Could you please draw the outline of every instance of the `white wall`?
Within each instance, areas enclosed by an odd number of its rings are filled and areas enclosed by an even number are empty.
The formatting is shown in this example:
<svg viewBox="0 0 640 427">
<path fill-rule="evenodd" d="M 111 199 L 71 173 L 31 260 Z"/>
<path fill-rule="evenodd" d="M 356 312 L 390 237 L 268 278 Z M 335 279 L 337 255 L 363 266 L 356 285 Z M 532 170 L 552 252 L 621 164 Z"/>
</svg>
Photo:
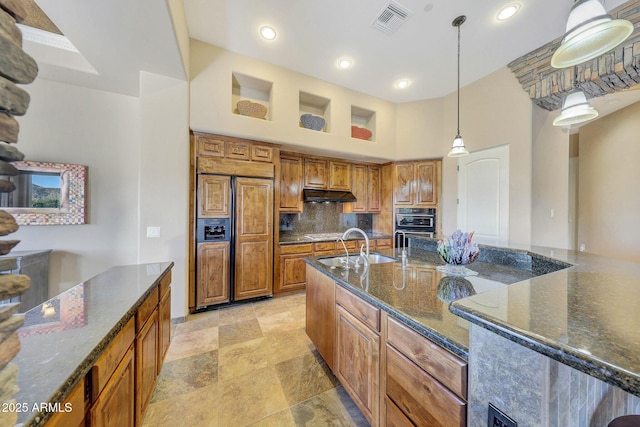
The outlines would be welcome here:
<svg viewBox="0 0 640 427">
<path fill-rule="evenodd" d="M 188 82 L 173 79 L 149 73 L 142 73 L 140 85 L 141 91 L 140 99 L 141 135 L 140 142 L 138 199 L 140 226 L 137 231 L 140 244 L 138 263 L 165 261 L 173 261 L 175 265 L 172 272 L 172 318 L 185 316 L 187 312 L 188 273 L 187 262 L 188 234 L 189 185 Z M 161 228 L 160 238 L 146 238 L 146 229 L 150 226 Z"/>
<path fill-rule="evenodd" d="M 587 252 L 640 262 L 640 229 L 639 225 L 640 193 L 638 186 L 640 179 L 640 169 L 637 164 L 640 157 L 640 145 L 637 140 L 640 133 L 640 103 L 636 103 L 617 112 L 597 120 L 581 128 L 579 136 L 579 185 L 578 208 L 578 244 L 584 244 Z"/>
<path fill-rule="evenodd" d="M 569 248 L 569 145 L 570 135 L 559 127 L 555 127 L 552 123 L 560 111 L 550 112 L 534 106 L 533 111 L 533 156 L 532 160 L 533 170 L 532 223 L 532 244 L 560 248 Z"/>
<path fill-rule="evenodd" d="M 31 94 L 31 102 L 26 115 L 18 118 L 20 125 L 18 148 L 25 154 L 27 160 L 88 165 L 87 204 L 88 224 L 63 226 L 23 226 L 11 237 L 22 241 L 14 250 L 53 249 L 50 261 L 50 296 L 54 295 L 98 274 L 113 265 L 130 264 L 137 262 L 138 236 L 138 190 L 139 136 L 140 122 L 138 113 L 140 104 L 137 98 L 39 79 L 24 88 Z"/>
<path fill-rule="evenodd" d="M 298 150 L 311 149 L 330 155 L 339 153 L 344 157 L 374 161 L 393 157 L 395 146 L 395 131 L 396 113 L 395 104 L 260 61 L 191 39 L 191 107 L 190 125 L 193 130 L 248 138 L 263 141 L 295 146 Z M 232 77 L 233 72 L 272 83 L 269 120 L 262 120 L 233 114 Z M 300 107 L 299 91 L 330 99 L 330 113 L 327 118 L 331 132 L 319 132 L 299 127 Z M 351 105 L 376 112 L 375 135 L 371 142 L 351 138 Z"/>
</svg>

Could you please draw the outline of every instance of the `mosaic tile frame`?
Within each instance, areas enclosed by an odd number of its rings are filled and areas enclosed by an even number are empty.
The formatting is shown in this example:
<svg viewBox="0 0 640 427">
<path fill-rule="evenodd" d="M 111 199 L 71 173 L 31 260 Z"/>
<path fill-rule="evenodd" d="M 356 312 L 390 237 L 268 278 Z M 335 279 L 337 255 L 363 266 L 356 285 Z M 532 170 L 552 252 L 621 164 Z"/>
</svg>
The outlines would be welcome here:
<svg viewBox="0 0 640 427">
<path fill-rule="evenodd" d="M 80 225 L 86 223 L 86 183 L 88 167 L 83 165 L 59 163 L 27 161 L 11 162 L 19 170 L 60 174 L 61 180 L 61 208 L 3 208 L 4 211 L 13 215 L 19 225 Z"/>
</svg>

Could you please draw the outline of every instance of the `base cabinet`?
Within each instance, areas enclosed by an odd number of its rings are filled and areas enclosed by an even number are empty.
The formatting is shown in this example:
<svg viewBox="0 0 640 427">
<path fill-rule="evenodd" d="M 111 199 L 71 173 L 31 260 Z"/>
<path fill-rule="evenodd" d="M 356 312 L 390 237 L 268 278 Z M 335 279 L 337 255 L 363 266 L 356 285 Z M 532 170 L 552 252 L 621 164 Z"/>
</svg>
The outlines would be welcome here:
<svg viewBox="0 0 640 427">
<path fill-rule="evenodd" d="M 306 332 L 329 367 L 334 371 L 334 350 L 335 328 L 335 282 L 330 278 L 312 267 L 308 266 L 306 268 L 307 283 L 306 302 Z"/>
<path fill-rule="evenodd" d="M 380 339 L 378 335 L 340 305 L 336 307 L 336 333 L 335 366 L 334 373 L 351 396 L 371 425 L 378 425 L 379 385 L 379 365 Z"/>
<path fill-rule="evenodd" d="M 136 412 L 134 403 L 135 399 L 135 350 L 132 344 L 98 398 L 94 403 L 90 411 L 90 421 L 92 427 L 117 427 L 134 426 Z"/>
</svg>

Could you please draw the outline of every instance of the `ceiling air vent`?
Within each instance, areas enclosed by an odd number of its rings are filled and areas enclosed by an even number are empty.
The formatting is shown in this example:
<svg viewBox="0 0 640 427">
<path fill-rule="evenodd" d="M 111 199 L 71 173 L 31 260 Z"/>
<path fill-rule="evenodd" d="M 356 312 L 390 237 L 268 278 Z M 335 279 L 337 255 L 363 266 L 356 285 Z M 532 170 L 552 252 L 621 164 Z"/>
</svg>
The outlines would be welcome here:
<svg viewBox="0 0 640 427">
<path fill-rule="evenodd" d="M 378 15 L 372 24 L 373 27 L 382 31 L 388 34 L 394 34 L 399 28 L 412 13 L 412 12 L 405 7 L 395 1 L 391 1 Z"/>
</svg>

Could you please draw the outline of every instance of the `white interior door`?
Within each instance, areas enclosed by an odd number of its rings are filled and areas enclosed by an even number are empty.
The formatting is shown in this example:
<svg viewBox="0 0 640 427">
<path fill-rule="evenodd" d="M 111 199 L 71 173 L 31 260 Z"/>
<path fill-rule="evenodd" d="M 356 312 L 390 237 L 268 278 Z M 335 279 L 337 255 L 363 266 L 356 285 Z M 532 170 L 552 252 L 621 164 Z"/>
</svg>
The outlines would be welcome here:
<svg viewBox="0 0 640 427">
<path fill-rule="evenodd" d="M 486 243 L 507 243 L 509 238 L 509 146 L 505 145 L 475 152 L 458 159 L 458 199 L 457 222 L 460 229 L 467 232 L 475 231 L 474 240 Z"/>
</svg>

